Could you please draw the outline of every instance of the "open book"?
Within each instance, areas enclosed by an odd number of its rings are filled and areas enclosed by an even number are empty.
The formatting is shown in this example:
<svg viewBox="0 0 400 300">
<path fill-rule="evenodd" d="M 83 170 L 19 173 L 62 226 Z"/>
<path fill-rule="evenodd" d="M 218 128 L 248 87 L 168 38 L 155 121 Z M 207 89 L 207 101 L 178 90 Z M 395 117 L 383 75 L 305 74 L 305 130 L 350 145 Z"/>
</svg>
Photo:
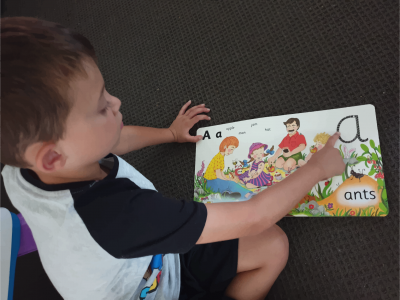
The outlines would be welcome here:
<svg viewBox="0 0 400 300">
<path fill-rule="evenodd" d="M 386 216 L 389 211 L 375 111 L 374 105 L 363 105 L 352 107 L 247 120 L 226 124 L 207 127 L 198 129 L 197 135 L 203 135 L 203 139 L 196 144 L 196 159 L 194 189 L 194 201 L 207 203 L 245 201 L 264 190 L 280 182 L 307 163 L 314 153 L 322 149 L 330 136 L 337 131 L 341 131 L 341 136 L 334 146 L 340 150 L 346 166 L 344 173 L 319 183 L 288 212 L 286 216 Z"/>
</svg>

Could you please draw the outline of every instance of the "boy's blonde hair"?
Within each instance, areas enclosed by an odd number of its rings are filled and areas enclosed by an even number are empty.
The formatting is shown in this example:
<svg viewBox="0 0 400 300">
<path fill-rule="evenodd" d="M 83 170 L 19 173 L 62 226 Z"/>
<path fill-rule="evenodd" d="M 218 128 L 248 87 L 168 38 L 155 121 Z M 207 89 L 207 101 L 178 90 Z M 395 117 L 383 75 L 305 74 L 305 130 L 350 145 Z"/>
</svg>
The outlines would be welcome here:
<svg viewBox="0 0 400 300">
<path fill-rule="evenodd" d="M 326 144 L 327 142 L 330 137 L 330 135 L 324 132 L 325 133 L 320 133 L 315 136 L 313 141 L 316 142 L 318 141 L 322 144 Z"/>
<path fill-rule="evenodd" d="M 97 65 L 97 60 L 94 49 L 89 40 L 80 34 L 59 24 L 29 17 L 12 17 L 1 19 L 1 109 L 1 163 L 22 168 L 33 167 L 27 163 L 24 157 L 27 147 L 37 142 L 57 141 L 63 138 L 66 131 L 66 120 L 74 103 L 74 99 L 67 98 L 70 81 L 78 76 L 88 77 L 82 63 L 87 57 Z"/>
</svg>

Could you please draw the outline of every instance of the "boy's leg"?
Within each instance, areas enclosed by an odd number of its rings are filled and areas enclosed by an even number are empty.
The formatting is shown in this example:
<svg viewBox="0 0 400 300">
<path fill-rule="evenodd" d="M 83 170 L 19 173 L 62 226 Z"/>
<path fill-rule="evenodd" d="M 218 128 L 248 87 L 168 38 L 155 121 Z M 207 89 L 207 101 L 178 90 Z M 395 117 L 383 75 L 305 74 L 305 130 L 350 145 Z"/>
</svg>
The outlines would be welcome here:
<svg viewBox="0 0 400 300">
<path fill-rule="evenodd" d="M 298 165 L 301 167 L 305 165 L 306 163 L 307 162 L 301 159 L 298 161 Z"/>
<path fill-rule="evenodd" d="M 251 183 L 247 183 L 246 186 L 248 188 L 257 188 L 257 186 Z"/>
<path fill-rule="evenodd" d="M 241 194 L 241 200 L 245 200 L 249 198 L 249 197 L 252 193 L 252 192 L 244 188 L 237 183 L 236 183 L 232 181 L 227 181 L 229 182 L 228 191 L 232 193 L 234 193 L 236 192 Z"/>
<path fill-rule="evenodd" d="M 284 166 L 284 170 L 288 171 L 290 167 L 290 170 L 293 170 L 296 164 L 296 162 L 293 158 L 289 158 L 285 163 Z"/>
<path fill-rule="evenodd" d="M 228 190 L 229 186 L 229 181 L 225 181 L 221 179 L 217 178 L 218 179 L 208 180 L 207 183 L 207 187 L 211 189 L 214 193 L 218 193 L 218 192 L 222 194 L 224 192 Z"/>
<path fill-rule="evenodd" d="M 300 167 L 304 166 L 306 163 L 304 160 L 300 159 L 299 160 L 297 163 Z"/>
<path fill-rule="evenodd" d="M 279 157 L 276 162 L 276 165 L 274 165 L 278 168 L 282 168 L 285 162 L 285 160 L 281 157 Z"/>
<path fill-rule="evenodd" d="M 226 290 L 225 294 L 230 297 L 237 300 L 245 299 L 248 300 L 264 299 L 275 281 L 285 266 L 288 258 L 289 250 L 289 245 L 287 237 L 283 230 L 275 224 L 274 226 L 258 235 L 244 237 L 239 239 L 238 259 L 238 265 L 237 274 L 232 281 Z"/>
</svg>

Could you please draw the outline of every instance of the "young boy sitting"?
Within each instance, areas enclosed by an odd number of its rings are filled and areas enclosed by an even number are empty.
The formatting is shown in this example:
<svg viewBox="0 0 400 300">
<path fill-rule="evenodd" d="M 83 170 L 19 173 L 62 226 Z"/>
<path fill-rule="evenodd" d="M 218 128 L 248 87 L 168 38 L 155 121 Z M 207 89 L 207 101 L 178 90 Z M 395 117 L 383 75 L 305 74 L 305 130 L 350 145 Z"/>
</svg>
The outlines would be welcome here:
<svg viewBox="0 0 400 300">
<path fill-rule="evenodd" d="M 1 162 L 6 164 L 2 172 L 6 190 L 14 206 L 21 212 L 32 231 L 44 269 L 55 287 L 64 299 L 257 299 L 264 299 L 276 279 L 284 267 L 288 257 L 288 241 L 284 232 L 275 224 L 319 181 L 342 173 L 345 167 L 338 149 L 333 148 L 339 133 L 333 135 L 322 150 L 315 153 L 308 163 L 282 182 L 243 202 L 207 204 L 168 198 L 157 192 L 153 184 L 119 156 L 147 146 L 170 142 L 198 142 L 202 137 L 191 137 L 187 131 L 196 123 L 209 117 L 198 113 L 209 112 L 203 104 L 187 109 L 190 103 L 184 105 L 170 127 L 162 129 L 123 125 L 120 110 L 121 101 L 106 91 L 92 44 L 80 34 L 57 24 L 32 18 L 16 17 L 1 19 L 2 69 L 2 109 Z"/>
</svg>

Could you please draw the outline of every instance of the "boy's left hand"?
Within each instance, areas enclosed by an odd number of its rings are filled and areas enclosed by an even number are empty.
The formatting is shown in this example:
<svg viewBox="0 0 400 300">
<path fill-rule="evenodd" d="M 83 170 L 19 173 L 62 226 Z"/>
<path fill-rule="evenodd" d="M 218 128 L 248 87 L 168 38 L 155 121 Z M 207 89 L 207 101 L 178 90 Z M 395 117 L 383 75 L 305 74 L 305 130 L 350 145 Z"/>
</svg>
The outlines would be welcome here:
<svg viewBox="0 0 400 300">
<path fill-rule="evenodd" d="M 174 142 L 184 143 L 185 142 L 196 142 L 202 139 L 203 137 L 202 135 L 194 136 L 189 135 L 189 131 L 198 121 L 203 120 L 210 120 L 211 118 L 206 115 L 197 115 L 200 113 L 207 112 L 211 111 L 207 107 L 206 109 L 204 104 L 199 105 L 193 107 L 186 111 L 187 107 L 190 105 L 191 101 L 190 99 L 182 108 L 179 113 L 177 117 L 173 122 L 169 128 L 174 136 Z"/>
</svg>

